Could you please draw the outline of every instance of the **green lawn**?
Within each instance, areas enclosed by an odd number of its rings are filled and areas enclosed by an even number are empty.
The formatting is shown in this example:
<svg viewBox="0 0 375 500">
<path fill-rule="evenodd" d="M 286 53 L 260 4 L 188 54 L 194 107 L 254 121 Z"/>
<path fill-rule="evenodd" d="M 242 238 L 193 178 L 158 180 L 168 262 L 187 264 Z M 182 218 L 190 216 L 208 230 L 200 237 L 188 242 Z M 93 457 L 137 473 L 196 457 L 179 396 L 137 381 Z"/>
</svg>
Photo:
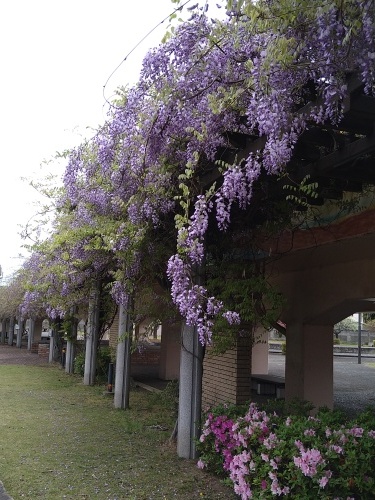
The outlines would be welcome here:
<svg viewBox="0 0 375 500">
<path fill-rule="evenodd" d="M 127 411 L 113 409 L 113 399 L 103 396 L 104 387 L 84 387 L 80 378 L 66 374 L 57 366 L 22 366 L 0 365 L 0 396 L 1 406 L 0 429 L 0 478 L 8 493 L 15 499 L 128 499 L 191 499 L 200 498 L 216 500 L 233 498 L 233 492 L 216 479 L 198 470 L 194 462 L 178 459 L 175 448 L 168 440 L 173 428 L 174 416 L 169 405 L 163 403 L 163 397 L 137 389 L 131 390 L 131 409 Z"/>
</svg>

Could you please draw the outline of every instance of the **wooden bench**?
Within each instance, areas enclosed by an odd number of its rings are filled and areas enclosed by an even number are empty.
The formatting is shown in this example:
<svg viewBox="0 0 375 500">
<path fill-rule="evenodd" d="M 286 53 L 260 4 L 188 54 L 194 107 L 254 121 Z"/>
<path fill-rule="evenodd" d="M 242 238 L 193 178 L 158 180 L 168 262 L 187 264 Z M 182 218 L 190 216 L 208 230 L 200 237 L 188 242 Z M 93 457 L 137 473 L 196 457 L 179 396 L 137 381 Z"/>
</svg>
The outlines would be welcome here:
<svg viewBox="0 0 375 500">
<path fill-rule="evenodd" d="M 273 395 L 278 399 L 285 398 L 285 379 L 282 377 L 272 375 L 260 374 L 252 374 L 251 377 L 252 389 L 259 395 Z"/>
</svg>

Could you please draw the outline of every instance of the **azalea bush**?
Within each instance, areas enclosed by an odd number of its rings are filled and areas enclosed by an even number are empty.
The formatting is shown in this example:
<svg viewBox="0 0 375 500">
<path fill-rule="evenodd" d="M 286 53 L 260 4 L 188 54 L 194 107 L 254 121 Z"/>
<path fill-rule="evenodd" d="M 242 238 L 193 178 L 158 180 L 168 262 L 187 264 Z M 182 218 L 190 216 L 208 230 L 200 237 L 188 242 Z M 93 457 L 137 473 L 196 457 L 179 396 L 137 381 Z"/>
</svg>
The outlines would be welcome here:
<svg viewBox="0 0 375 500">
<path fill-rule="evenodd" d="M 341 413 L 322 409 L 314 417 L 302 413 L 285 416 L 282 412 L 273 412 L 260 409 L 255 403 L 251 403 L 242 416 L 236 416 L 233 408 L 228 408 L 228 412 L 209 411 L 198 446 L 201 454 L 198 466 L 226 476 L 233 484 L 234 490 L 242 500 L 253 498 L 272 498 L 279 496 L 303 499 L 318 498 L 365 500 L 374 498 L 375 484 L 375 412 L 370 410 L 362 414 L 354 421 L 347 421 Z"/>
</svg>

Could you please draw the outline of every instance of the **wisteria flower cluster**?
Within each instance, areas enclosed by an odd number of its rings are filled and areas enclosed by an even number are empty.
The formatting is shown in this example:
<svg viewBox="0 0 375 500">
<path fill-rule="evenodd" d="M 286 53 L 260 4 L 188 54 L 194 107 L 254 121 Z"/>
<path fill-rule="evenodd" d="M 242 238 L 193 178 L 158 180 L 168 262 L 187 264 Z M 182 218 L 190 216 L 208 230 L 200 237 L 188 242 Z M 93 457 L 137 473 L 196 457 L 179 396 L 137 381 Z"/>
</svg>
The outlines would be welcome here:
<svg viewBox="0 0 375 500">
<path fill-rule="evenodd" d="M 373 410 L 363 414 L 354 422 L 345 422 L 342 417 L 326 410 L 320 412 L 314 417 L 295 415 L 288 416 L 262 410 L 252 402 L 244 416 L 230 418 L 224 413 L 220 415 L 216 409 L 209 412 L 198 444 L 201 454 L 198 467 L 226 475 L 233 484 L 235 493 L 239 495 L 242 500 L 280 497 L 309 499 L 321 498 L 341 500 L 369 500 L 374 497 L 375 485 L 375 414 Z"/>
<path fill-rule="evenodd" d="M 237 312 L 212 295 L 200 278 L 206 257 L 206 238 L 210 230 L 230 231 L 233 208 L 247 209 L 252 202 L 253 187 L 262 170 L 271 175 L 280 173 L 290 160 L 298 137 L 312 124 L 339 121 L 342 116 L 344 99 L 348 96 L 347 73 L 358 73 L 367 92 L 374 91 L 375 51 L 374 0 L 303 2 L 297 16 L 287 8 L 280 14 L 277 0 L 264 0 L 257 3 L 256 11 L 264 9 L 270 14 L 255 18 L 244 9 L 254 2 L 241 2 L 244 12 L 229 8 L 226 20 L 214 21 L 202 12 L 193 15 L 189 21 L 180 25 L 167 42 L 152 50 L 146 56 L 138 83 L 122 93 L 109 111 L 107 121 L 92 138 L 70 153 L 64 177 L 64 193 L 58 201 L 59 213 L 44 264 L 49 269 L 51 309 L 54 315 L 71 306 L 62 299 L 76 296 L 78 290 L 104 277 L 112 288 L 114 299 L 119 303 L 130 293 L 143 274 L 152 282 L 161 268 L 166 269 L 176 307 L 188 325 L 196 326 L 202 343 L 210 342 L 215 320 L 220 317 L 235 325 L 242 321 Z M 221 152 L 232 151 L 233 162 L 221 164 L 217 183 L 207 180 L 207 165 L 211 171 Z M 231 133 L 258 140 L 252 150 L 244 152 L 231 142 Z M 44 292 L 46 272 L 30 278 L 32 292 Z M 32 309 L 30 293 L 23 310 Z"/>
</svg>

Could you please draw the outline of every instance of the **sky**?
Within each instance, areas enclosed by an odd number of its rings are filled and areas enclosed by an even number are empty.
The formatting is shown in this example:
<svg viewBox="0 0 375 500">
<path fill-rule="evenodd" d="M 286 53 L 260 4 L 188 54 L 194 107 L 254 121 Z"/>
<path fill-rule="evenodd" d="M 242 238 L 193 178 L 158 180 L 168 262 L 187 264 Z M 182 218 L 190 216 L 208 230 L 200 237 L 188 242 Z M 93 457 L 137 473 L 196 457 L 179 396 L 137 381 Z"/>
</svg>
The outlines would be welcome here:
<svg viewBox="0 0 375 500">
<path fill-rule="evenodd" d="M 56 174 L 61 180 L 64 164 L 52 160 L 56 152 L 71 148 L 81 143 L 84 137 L 92 135 L 91 130 L 105 121 L 107 107 L 105 99 L 111 99 L 116 88 L 121 85 L 131 85 L 136 82 L 142 60 L 148 49 L 159 44 L 169 24 L 168 19 L 161 23 L 175 9 L 170 0 L 4 0 L 0 6 L 0 73 L 1 188 L 0 193 L 0 263 L 5 278 L 20 268 L 27 254 L 22 247 L 23 243 L 20 232 L 37 210 L 35 202 L 39 197 L 36 191 L 24 179 L 41 179 L 50 173 Z M 152 33 L 141 43 L 115 72 L 106 85 L 107 79 L 133 48 L 153 29 Z M 198 2 L 190 1 L 183 10 L 188 14 L 186 8 Z"/>
</svg>

